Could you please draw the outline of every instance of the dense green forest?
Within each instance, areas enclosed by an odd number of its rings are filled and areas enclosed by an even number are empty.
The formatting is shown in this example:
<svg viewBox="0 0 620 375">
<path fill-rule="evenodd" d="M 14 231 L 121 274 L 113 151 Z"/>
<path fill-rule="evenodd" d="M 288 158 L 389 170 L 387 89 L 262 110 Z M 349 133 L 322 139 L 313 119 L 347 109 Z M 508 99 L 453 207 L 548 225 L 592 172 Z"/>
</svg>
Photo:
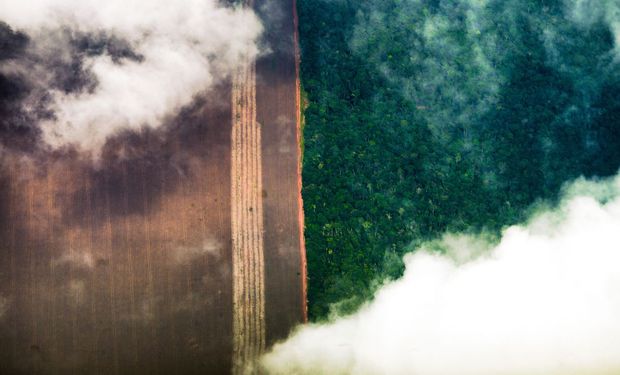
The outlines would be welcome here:
<svg viewBox="0 0 620 375">
<path fill-rule="evenodd" d="M 333 308 L 345 313 L 370 296 L 375 281 L 402 273 L 401 254 L 414 249 L 416 244 L 451 231 L 487 231 L 492 234 L 524 218 L 532 204 L 541 199 L 553 201 L 565 181 L 581 175 L 602 176 L 614 174 L 620 164 L 620 54 L 615 45 L 614 31 L 620 33 L 608 14 L 620 11 L 614 1 L 540 0 L 299 0 L 302 86 L 308 103 L 305 112 L 303 177 L 309 283 L 309 311 L 311 319 L 325 318 Z"/>
</svg>

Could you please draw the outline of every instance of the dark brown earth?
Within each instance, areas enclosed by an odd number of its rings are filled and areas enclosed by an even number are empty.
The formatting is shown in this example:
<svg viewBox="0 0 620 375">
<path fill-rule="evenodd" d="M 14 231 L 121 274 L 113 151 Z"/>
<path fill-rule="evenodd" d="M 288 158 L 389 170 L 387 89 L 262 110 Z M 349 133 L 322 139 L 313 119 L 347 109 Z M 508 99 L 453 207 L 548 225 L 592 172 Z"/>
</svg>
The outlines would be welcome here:
<svg viewBox="0 0 620 375">
<path fill-rule="evenodd" d="M 232 353 L 231 197 L 231 101 L 230 84 L 224 84 L 170 120 L 164 130 L 146 130 L 138 134 L 122 134 L 110 140 L 97 164 L 74 152 L 3 153 L 0 169 L 0 374 L 213 374 L 230 372 Z M 305 271 L 299 177 L 298 90 L 294 6 L 293 0 L 256 1 L 255 7 L 265 22 L 266 42 L 273 52 L 257 61 L 257 118 L 262 130 L 262 168 L 264 227 L 266 344 L 284 338 L 294 325 L 305 321 Z"/>
</svg>

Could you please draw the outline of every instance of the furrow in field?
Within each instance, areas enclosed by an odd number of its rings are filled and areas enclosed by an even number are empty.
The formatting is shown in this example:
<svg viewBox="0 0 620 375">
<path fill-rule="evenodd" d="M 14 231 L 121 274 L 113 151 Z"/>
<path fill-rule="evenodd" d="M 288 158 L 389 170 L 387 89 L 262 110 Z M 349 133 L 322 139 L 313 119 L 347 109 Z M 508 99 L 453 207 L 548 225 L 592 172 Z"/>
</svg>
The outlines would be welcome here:
<svg viewBox="0 0 620 375">
<path fill-rule="evenodd" d="M 263 227 L 262 190 L 261 147 L 260 127 L 256 120 L 256 91 L 255 62 L 247 61 L 241 68 L 237 70 L 233 77 L 232 87 L 231 176 L 231 223 L 233 246 L 233 357 L 233 373 L 239 374 L 261 354 L 265 348 L 264 275 Z"/>
</svg>

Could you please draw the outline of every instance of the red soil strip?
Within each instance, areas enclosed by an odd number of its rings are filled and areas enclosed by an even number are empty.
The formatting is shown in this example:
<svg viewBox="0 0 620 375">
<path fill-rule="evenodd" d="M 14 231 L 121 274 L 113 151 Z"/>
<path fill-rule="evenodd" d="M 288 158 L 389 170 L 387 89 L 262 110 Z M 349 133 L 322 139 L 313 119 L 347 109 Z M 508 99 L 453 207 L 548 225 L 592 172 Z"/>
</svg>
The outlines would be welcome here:
<svg viewBox="0 0 620 375">
<path fill-rule="evenodd" d="M 296 79 L 296 122 L 298 157 L 297 169 L 298 183 L 298 201 L 300 246 L 300 250 L 302 286 L 302 298 L 304 321 L 305 324 L 308 320 L 307 307 L 307 271 L 306 252 L 304 232 L 305 225 L 304 222 L 304 215 L 302 191 L 302 155 L 301 142 L 303 136 L 301 126 L 301 110 L 300 65 L 299 33 L 298 26 L 297 1 L 293 0 L 294 34 L 295 61 Z"/>
</svg>

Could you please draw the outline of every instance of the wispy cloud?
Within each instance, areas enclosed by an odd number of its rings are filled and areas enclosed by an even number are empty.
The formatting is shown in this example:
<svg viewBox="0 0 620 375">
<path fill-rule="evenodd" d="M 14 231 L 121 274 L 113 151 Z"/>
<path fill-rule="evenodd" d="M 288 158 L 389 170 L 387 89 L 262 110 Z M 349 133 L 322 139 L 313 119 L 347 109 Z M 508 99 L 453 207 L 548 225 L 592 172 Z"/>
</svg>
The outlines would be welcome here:
<svg viewBox="0 0 620 375">
<path fill-rule="evenodd" d="M 52 265 L 57 266 L 68 265 L 90 269 L 95 265 L 95 261 L 91 253 L 86 252 L 82 251 L 75 251 L 71 252 L 67 252 L 52 261 Z"/>
<path fill-rule="evenodd" d="M 196 259 L 209 255 L 215 256 L 215 257 L 219 256 L 219 252 L 222 248 L 222 244 L 218 240 L 211 238 L 207 238 L 200 244 L 193 246 L 180 246 L 175 249 L 172 253 L 175 261 L 180 264 L 187 264 L 191 262 Z"/>
</svg>

